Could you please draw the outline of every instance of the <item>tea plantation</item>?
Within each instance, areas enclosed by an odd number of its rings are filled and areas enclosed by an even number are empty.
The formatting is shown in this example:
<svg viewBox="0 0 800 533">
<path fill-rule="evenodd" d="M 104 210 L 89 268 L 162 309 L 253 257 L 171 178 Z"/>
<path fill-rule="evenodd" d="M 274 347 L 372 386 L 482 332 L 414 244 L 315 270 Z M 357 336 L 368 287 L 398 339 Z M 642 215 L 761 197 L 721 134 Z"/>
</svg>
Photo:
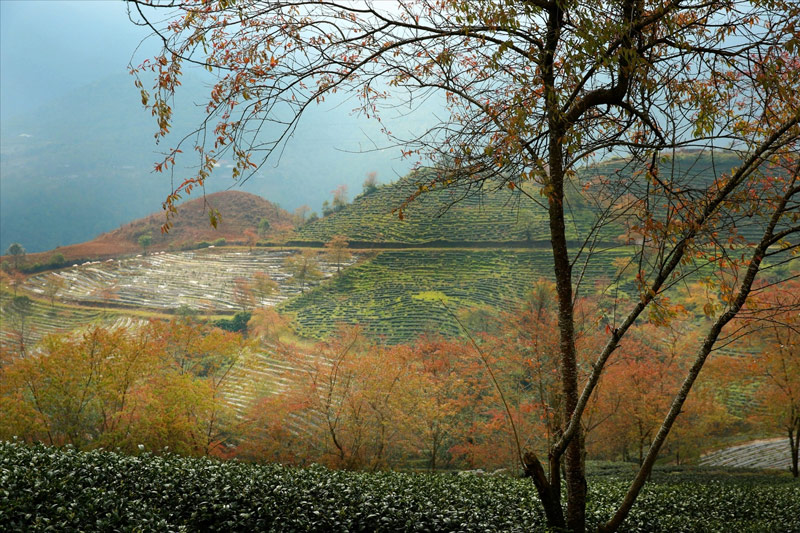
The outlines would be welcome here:
<svg viewBox="0 0 800 533">
<path fill-rule="evenodd" d="M 298 237 L 300 241 L 327 242 L 335 235 L 344 235 L 351 241 L 365 243 L 419 244 L 436 242 L 507 243 L 539 242 L 549 244 L 550 237 L 546 209 L 527 198 L 517 189 L 513 192 L 507 189 L 477 191 L 468 191 L 461 188 L 436 188 L 427 191 L 409 204 L 402 219 L 394 211 L 422 186 L 428 183 L 433 176 L 428 169 L 409 174 L 392 184 L 382 186 L 370 193 L 361 195 L 341 210 L 300 228 Z M 572 195 L 570 201 L 570 217 L 567 230 L 569 240 L 588 235 L 598 210 L 587 204 L 577 195 Z M 621 227 L 607 225 L 602 234 L 603 240 L 613 241 L 621 232 Z M 539 191 L 532 187 L 526 187 L 525 192 L 534 198 L 540 198 Z"/>
<path fill-rule="evenodd" d="M 33 299 L 29 300 L 29 305 L 22 314 L 14 309 L 14 297 L 10 292 L 0 291 L 0 346 L 18 346 L 20 341 L 19 335 L 24 335 L 23 341 L 26 346 L 32 346 L 48 334 L 59 333 L 71 331 L 91 323 L 101 323 L 107 325 L 123 325 L 132 319 L 111 310 L 107 310 L 64 305 L 57 302 L 53 305 L 42 300 Z"/>
<path fill-rule="evenodd" d="M 43 294 L 49 280 L 56 278 L 62 280 L 63 287 L 59 292 L 59 298 L 80 304 L 109 304 L 126 307 L 160 310 L 171 310 L 183 305 L 197 310 L 231 313 L 239 308 L 234 296 L 235 279 L 251 281 L 254 274 L 259 272 L 268 274 L 281 287 L 276 293 L 259 301 L 259 305 L 271 305 L 301 291 L 300 287 L 291 278 L 284 265 L 284 260 L 294 252 L 290 250 L 256 250 L 252 251 L 207 249 L 199 251 L 166 253 L 160 252 L 143 257 L 130 257 L 113 260 L 91 262 L 68 269 L 36 275 L 27 280 L 25 287 L 35 294 Z M 321 262 L 320 267 L 325 276 L 330 276 L 336 267 Z"/>
<path fill-rule="evenodd" d="M 550 236 L 545 202 L 537 186 L 530 183 L 517 184 L 513 190 L 488 186 L 480 190 L 455 186 L 426 188 L 435 175 L 434 171 L 426 168 L 413 172 L 391 184 L 383 185 L 368 193 L 360 195 L 342 209 L 299 229 L 298 241 L 324 243 L 336 235 L 345 235 L 349 241 L 365 245 L 409 245 L 454 243 L 489 244 L 540 244 L 548 248 Z M 639 180 L 625 159 L 612 158 L 580 171 L 565 193 L 567 200 L 566 225 L 567 239 L 574 241 L 597 238 L 600 242 L 614 243 L 624 231 L 620 214 L 606 211 L 626 193 L 636 196 L 644 195 L 647 180 Z M 703 154 L 687 152 L 675 154 L 673 160 L 661 162 L 660 172 L 681 183 L 688 181 L 710 183 L 741 162 L 733 155 L 719 155 L 712 159 Z M 609 197 L 600 192 L 600 182 L 610 175 L 631 176 L 629 188 Z M 751 234 L 750 221 L 737 219 L 739 230 L 746 234 Z M 402 220 L 396 210 L 422 189 L 426 190 L 404 208 Z M 606 220 L 596 235 L 592 230 L 599 219 Z"/>
<path fill-rule="evenodd" d="M 452 310 L 486 306 L 496 309 L 513 309 L 529 292 L 533 282 L 543 277 L 552 277 L 552 255 L 549 251 L 532 249 L 510 250 L 418 250 L 381 252 L 372 259 L 349 268 L 315 289 L 285 302 L 278 308 L 284 312 L 294 313 L 297 332 L 306 337 L 323 338 L 334 332 L 340 323 L 359 324 L 369 336 L 391 343 L 410 342 L 426 332 L 434 332 L 445 335 L 459 335 L 459 326 L 443 303 Z M 599 254 L 585 275 L 584 290 L 591 290 L 594 281 L 602 277 L 613 278 L 615 272 L 614 259 L 626 255 L 627 250 L 619 248 Z"/>
<path fill-rule="evenodd" d="M 505 477 L 441 474 L 335 472 L 316 466 L 303 469 L 155 455 L 126 456 L 100 451 L 87 453 L 5 442 L 0 444 L 0 531 L 314 531 L 318 532 L 381 531 L 436 532 L 545 531 L 541 507 L 530 480 Z M 800 531 L 800 486 L 790 478 L 760 475 L 720 475 L 680 472 L 657 472 L 620 531 L 633 532 L 723 532 L 752 533 Z M 591 527 L 607 518 L 627 488 L 624 479 L 612 473 L 591 477 L 587 513 Z"/>
</svg>

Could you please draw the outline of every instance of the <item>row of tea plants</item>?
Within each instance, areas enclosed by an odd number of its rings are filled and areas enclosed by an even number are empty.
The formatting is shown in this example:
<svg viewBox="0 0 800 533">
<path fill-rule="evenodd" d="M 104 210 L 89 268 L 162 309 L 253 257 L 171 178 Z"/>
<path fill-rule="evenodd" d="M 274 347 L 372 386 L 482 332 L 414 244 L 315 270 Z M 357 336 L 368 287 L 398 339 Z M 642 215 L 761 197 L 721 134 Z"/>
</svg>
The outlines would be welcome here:
<svg viewBox="0 0 800 533">
<path fill-rule="evenodd" d="M 130 456 L 105 451 L 83 452 L 6 442 L 0 444 L 0 529 L 8 531 L 390 531 L 545 531 L 543 514 L 531 483 L 524 479 L 466 474 L 424 474 L 385 472 L 372 473 L 335 471 L 316 466 L 305 469 L 149 454 Z M 680 473 L 657 475 L 647 488 L 622 530 L 630 532 L 800 532 L 800 484 L 779 476 L 714 476 Z M 594 524 L 608 516 L 625 491 L 625 480 L 613 473 L 594 478 L 587 512 Z"/>
</svg>

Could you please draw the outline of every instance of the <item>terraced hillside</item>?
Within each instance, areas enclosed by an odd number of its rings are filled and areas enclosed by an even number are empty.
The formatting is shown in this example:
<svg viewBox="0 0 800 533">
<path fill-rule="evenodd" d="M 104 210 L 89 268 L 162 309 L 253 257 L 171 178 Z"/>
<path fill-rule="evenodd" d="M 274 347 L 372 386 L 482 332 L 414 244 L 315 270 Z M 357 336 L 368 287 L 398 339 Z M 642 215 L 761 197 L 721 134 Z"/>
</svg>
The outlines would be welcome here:
<svg viewBox="0 0 800 533">
<path fill-rule="evenodd" d="M 301 381 L 306 376 L 302 373 L 304 361 L 320 361 L 322 356 L 312 351 L 297 352 L 295 361 L 291 362 L 287 361 L 275 346 L 262 344 L 259 350 L 248 354 L 232 370 L 224 385 L 224 394 L 226 398 L 235 408 L 239 414 L 244 415 L 255 400 L 266 395 L 280 394 Z M 327 359 L 322 359 L 324 364 L 328 363 Z"/>
<path fill-rule="evenodd" d="M 396 244 L 418 244 L 436 242 L 507 243 L 536 243 L 549 242 L 549 232 L 546 211 L 517 190 L 502 189 L 498 191 L 470 192 L 460 188 L 437 188 L 426 192 L 412 202 L 404 212 L 403 220 L 392 210 L 402 205 L 407 198 L 430 179 L 429 171 L 418 171 L 402 178 L 393 184 L 381 186 L 373 192 L 359 196 L 342 210 L 299 228 L 298 239 L 302 241 L 327 242 L 335 235 L 344 235 L 353 242 Z M 588 234 L 594 219 L 593 210 L 582 204 L 575 195 L 572 200 L 574 217 L 568 225 L 568 239 L 576 239 Z M 604 238 L 613 239 L 620 233 L 618 228 L 609 227 L 605 229 Z M 531 188 L 530 195 L 539 199 L 539 193 Z"/>
<path fill-rule="evenodd" d="M 15 309 L 13 303 L 13 297 L 10 293 L 2 292 L 0 300 L 0 346 L 7 346 L 18 348 L 22 341 L 26 347 L 32 346 L 48 334 L 70 331 L 92 323 L 113 323 L 120 319 L 120 315 L 106 310 L 55 305 L 34 299 L 29 301 L 30 306 L 23 310 Z"/>
<path fill-rule="evenodd" d="M 436 332 L 446 335 L 459 335 L 458 325 L 441 301 L 454 311 L 478 306 L 488 306 L 498 309 L 510 309 L 529 292 L 533 282 L 543 277 L 552 278 L 552 254 L 544 250 L 419 250 L 384 251 L 371 260 L 355 265 L 314 290 L 287 301 L 280 306 L 280 310 L 294 315 L 298 334 L 313 338 L 323 338 L 334 332 L 339 324 L 360 324 L 369 336 L 381 338 L 390 343 L 410 341 L 427 332 Z M 594 269 L 586 273 L 587 284 L 601 276 L 611 277 L 614 271 L 613 260 L 628 253 L 623 248 L 599 255 L 593 265 Z"/>
<path fill-rule="evenodd" d="M 787 438 L 779 438 L 759 440 L 740 445 L 730 447 L 707 454 L 700 459 L 699 464 L 705 466 L 712 466 L 742 468 L 788 470 L 791 466 L 791 462 L 789 442 Z"/>
<path fill-rule="evenodd" d="M 167 253 L 162 252 L 142 257 L 90 262 L 64 270 L 32 276 L 24 287 L 33 293 L 44 294 L 49 280 L 54 277 L 62 281 L 63 287 L 59 292 L 59 299 L 84 304 L 100 304 L 163 310 L 171 310 L 183 306 L 206 312 L 232 312 L 240 308 L 234 298 L 234 290 L 237 279 L 251 280 L 256 272 L 265 272 L 281 286 L 279 292 L 259 300 L 256 305 L 272 305 L 302 291 L 300 286 L 291 280 L 291 276 L 284 266 L 284 260 L 295 252 L 288 250 L 218 251 L 213 248 L 200 251 Z M 329 276 L 336 270 L 336 266 L 321 262 L 323 274 Z"/>
<path fill-rule="evenodd" d="M 408 205 L 402 220 L 393 211 L 433 178 L 433 170 L 423 169 L 405 176 L 392 184 L 379 187 L 371 193 L 363 194 L 339 211 L 300 228 L 297 237 L 302 241 L 327 242 L 335 235 L 344 235 L 353 242 L 383 244 L 465 243 L 511 243 L 549 246 L 549 228 L 544 198 L 536 186 L 522 183 L 522 189 L 488 188 L 481 191 L 471 191 L 461 187 L 435 188 L 424 192 Z M 618 200 L 604 200 L 597 188 L 605 177 L 617 174 L 631 176 L 644 171 L 617 157 L 582 170 L 571 187 L 567 188 L 567 239 L 580 242 L 592 235 L 592 228 L 609 204 Z M 712 158 L 698 152 L 682 152 L 660 163 L 659 173 L 676 183 L 709 184 L 738 164 L 737 156 L 722 154 Z M 622 225 L 609 223 L 604 226 L 597 237 L 604 242 L 615 242 L 623 232 Z M 647 180 L 633 177 L 617 195 L 639 195 L 645 192 Z"/>
</svg>

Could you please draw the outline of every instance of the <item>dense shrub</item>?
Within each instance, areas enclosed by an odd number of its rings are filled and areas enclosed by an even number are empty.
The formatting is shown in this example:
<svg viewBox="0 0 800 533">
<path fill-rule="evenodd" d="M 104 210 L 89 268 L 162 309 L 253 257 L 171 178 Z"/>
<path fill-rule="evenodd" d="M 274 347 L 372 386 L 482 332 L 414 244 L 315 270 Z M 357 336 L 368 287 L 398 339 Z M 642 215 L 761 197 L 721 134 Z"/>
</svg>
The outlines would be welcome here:
<svg viewBox="0 0 800 533">
<path fill-rule="evenodd" d="M 59 268 L 65 265 L 66 261 L 64 255 L 61 253 L 55 253 L 50 256 L 48 261 L 48 265 L 53 268 Z"/>
<path fill-rule="evenodd" d="M 226 331 L 243 333 L 247 333 L 247 325 L 251 317 L 251 312 L 237 312 L 232 319 L 221 319 L 214 322 L 214 325 Z"/>
<path fill-rule="evenodd" d="M 98 451 L 87 453 L 11 443 L 0 443 L 0 531 L 88 530 L 207 531 L 544 531 L 542 512 L 531 483 L 525 480 L 500 477 L 444 474 L 360 473 L 328 470 L 317 466 L 305 469 L 145 454 L 133 456 Z M 800 515 L 800 487 L 795 483 L 751 482 L 730 477 L 725 480 L 665 482 L 650 484 L 622 531 L 658 532 L 733 531 L 739 532 L 800 531 L 796 518 Z M 625 482 L 613 479 L 595 479 L 587 511 L 591 522 L 606 518 L 624 492 Z"/>
</svg>

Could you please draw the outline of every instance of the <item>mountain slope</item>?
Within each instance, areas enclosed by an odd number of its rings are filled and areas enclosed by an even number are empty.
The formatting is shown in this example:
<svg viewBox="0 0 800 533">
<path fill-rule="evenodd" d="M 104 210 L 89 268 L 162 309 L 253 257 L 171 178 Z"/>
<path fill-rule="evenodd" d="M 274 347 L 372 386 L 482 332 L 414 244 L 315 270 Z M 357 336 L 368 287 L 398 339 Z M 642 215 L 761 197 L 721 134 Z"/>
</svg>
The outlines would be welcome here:
<svg viewBox="0 0 800 533">
<path fill-rule="evenodd" d="M 432 169 L 424 169 L 411 173 L 392 184 L 381 186 L 371 193 L 361 195 L 339 211 L 302 227 L 298 232 L 300 241 L 326 242 L 336 235 L 344 235 L 353 242 L 394 244 L 418 244 L 444 242 L 457 243 L 510 243 L 549 246 L 550 236 L 545 197 L 541 195 L 539 187 L 529 183 L 522 183 L 522 189 L 490 188 L 474 191 L 460 187 L 436 188 L 422 193 L 404 209 L 402 221 L 394 210 L 432 179 Z M 609 201 L 604 200 L 590 184 L 613 174 L 620 174 L 618 181 L 629 183 L 623 193 L 635 195 L 645 192 L 646 182 L 642 166 L 634 167 L 625 159 L 613 158 L 581 170 L 566 192 L 566 228 L 568 240 L 581 241 L 593 235 L 593 227 L 604 217 Z M 703 153 L 685 152 L 660 162 L 661 175 L 676 177 L 677 181 L 686 181 L 707 185 L 716 176 L 728 171 L 740 162 L 734 155 L 716 154 L 713 158 Z M 616 242 L 624 230 L 619 223 L 606 221 L 596 236 L 600 242 Z"/>
<path fill-rule="evenodd" d="M 423 193 L 404 210 L 402 221 L 394 211 L 416 191 L 419 186 L 428 182 L 428 171 L 418 171 L 410 174 L 391 184 L 378 187 L 375 191 L 356 197 L 353 202 L 337 212 L 302 227 L 298 232 L 300 240 L 325 242 L 335 235 L 344 235 L 351 241 L 394 244 L 420 244 L 441 241 L 480 242 L 521 242 L 544 239 L 547 230 L 546 213 L 517 192 L 506 190 L 466 194 L 461 188 L 436 189 Z"/>
<path fill-rule="evenodd" d="M 156 213 L 121 226 L 116 230 L 102 234 L 88 242 L 61 247 L 54 250 L 64 255 L 66 260 L 97 258 L 140 252 L 139 237 L 146 234 L 152 237 L 151 250 L 175 249 L 192 246 L 201 241 L 211 242 L 222 238 L 230 242 L 244 242 L 246 229 L 255 230 L 260 220 L 265 217 L 274 231 L 288 230 L 292 228 L 291 216 L 285 210 L 258 196 L 240 191 L 226 191 L 210 194 L 203 198 L 195 198 L 178 206 L 178 216 L 173 219 L 174 225 L 167 235 L 159 231 L 165 219 L 163 213 Z M 221 219 L 216 229 L 210 226 L 206 204 L 220 211 Z M 28 255 L 28 262 L 46 261 L 52 251 Z"/>
<path fill-rule="evenodd" d="M 376 191 L 358 196 L 353 202 L 337 212 L 302 227 L 298 232 L 299 240 L 325 242 L 335 235 L 344 235 L 353 242 L 396 244 L 455 243 L 510 243 L 528 245 L 549 243 L 549 227 L 546 210 L 542 204 L 543 198 L 536 187 L 525 185 L 523 190 L 503 189 L 472 191 L 460 187 L 436 188 L 421 194 L 404 209 L 402 221 L 394 210 L 400 206 L 421 186 L 429 183 L 431 170 L 424 169 L 410 174 L 391 184 L 378 187 Z M 595 209 L 576 194 L 570 194 L 569 198 L 572 217 L 567 229 L 569 240 L 575 240 L 588 233 L 595 218 Z M 613 239 L 622 230 L 612 225 L 603 230 L 604 239 Z"/>
</svg>

